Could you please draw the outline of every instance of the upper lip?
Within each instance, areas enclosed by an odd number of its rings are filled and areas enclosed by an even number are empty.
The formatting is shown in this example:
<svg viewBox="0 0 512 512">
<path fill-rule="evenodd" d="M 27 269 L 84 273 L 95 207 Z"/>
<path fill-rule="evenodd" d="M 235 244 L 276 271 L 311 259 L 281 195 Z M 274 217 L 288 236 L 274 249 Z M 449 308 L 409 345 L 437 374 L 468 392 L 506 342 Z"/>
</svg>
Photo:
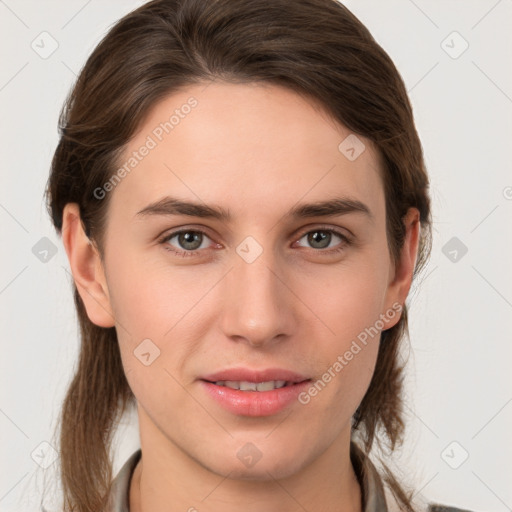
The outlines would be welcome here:
<svg viewBox="0 0 512 512">
<path fill-rule="evenodd" d="M 293 383 L 301 382 L 309 379 L 308 377 L 287 369 L 274 368 L 262 369 L 260 370 L 244 368 L 230 368 L 203 376 L 201 379 L 212 382 L 225 381 L 244 381 L 257 383 L 280 380 Z"/>
</svg>

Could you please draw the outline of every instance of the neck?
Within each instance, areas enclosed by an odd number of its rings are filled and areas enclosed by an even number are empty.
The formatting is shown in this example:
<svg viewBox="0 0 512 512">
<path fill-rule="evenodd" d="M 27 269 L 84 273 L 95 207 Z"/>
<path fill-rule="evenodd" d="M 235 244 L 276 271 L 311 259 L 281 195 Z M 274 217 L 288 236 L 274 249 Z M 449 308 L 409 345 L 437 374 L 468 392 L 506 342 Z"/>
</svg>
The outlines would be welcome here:
<svg viewBox="0 0 512 512">
<path fill-rule="evenodd" d="M 301 465 L 297 471 L 282 477 L 276 476 L 279 470 L 267 472 L 268 477 L 261 477 L 257 480 L 234 478 L 214 472 L 191 457 L 170 441 L 154 426 L 140 421 L 142 456 L 133 473 L 129 490 L 130 512 L 167 512 L 171 510 L 181 510 L 191 512 L 238 512 L 242 505 L 245 512 L 259 512 L 263 510 L 270 512 L 291 512 L 300 509 L 312 512 L 361 512 L 361 490 L 350 459 L 350 436 L 337 440 L 309 464 Z"/>
</svg>

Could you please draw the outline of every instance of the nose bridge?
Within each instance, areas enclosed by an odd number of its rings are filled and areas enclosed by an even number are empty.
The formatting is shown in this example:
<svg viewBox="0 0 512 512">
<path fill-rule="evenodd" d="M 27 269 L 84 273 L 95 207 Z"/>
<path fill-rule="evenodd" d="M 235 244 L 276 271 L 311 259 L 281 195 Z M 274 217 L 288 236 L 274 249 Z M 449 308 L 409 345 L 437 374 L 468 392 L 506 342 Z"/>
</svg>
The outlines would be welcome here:
<svg viewBox="0 0 512 512">
<path fill-rule="evenodd" d="M 222 327 L 226 335 L 231 338 L 244 339 L 252 345 L 262 345 L 270 342 L 280 335 L 290 334 L 291 320 L 292 315 L 290 301 L 291 295 L 279 277 L 279 262 L 272 247 L 264 247 L 252 237 L 248 237 L 237 246 L 236 251 L 233 255 L 233 267 L 226 280 L 224 306 L 222 313 Z"/>
</svg>

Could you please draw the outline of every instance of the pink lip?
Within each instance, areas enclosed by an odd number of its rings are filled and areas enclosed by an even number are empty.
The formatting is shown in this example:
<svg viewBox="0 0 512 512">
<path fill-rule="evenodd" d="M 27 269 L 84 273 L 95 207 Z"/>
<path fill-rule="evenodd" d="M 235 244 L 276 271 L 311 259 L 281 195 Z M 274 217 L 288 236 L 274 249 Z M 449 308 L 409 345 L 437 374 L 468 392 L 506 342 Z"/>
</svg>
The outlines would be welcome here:
<svg viewBox="0 0 512 512">
<path fill-rule="evenodd" d="M 291 371 L 280 369 L 254 370 L 239 368 L 233 368 L 208 375 L 199 380 L 206 393 L 225 409 L 235 414 L 254 417 L 261 416 L 268 416 L 278 413 L 297 400 L 298 395 L 310 385 L 311 379 Z M 244 391 L 236 390 L 223 386 L 215 385 L 216 381 L 236 381 L 261 382 L 280 380 L 288 382 L 285 387 L 269 391 Z"/>
<path fill-rule="evenodd" d="M 254 370 L 243 368 L 231 368 L 201 377 L 201 379 L 209 382 L 226 381 L 234 381 L 263 382 L 281 380 L 293 383 L 298 383 L 309 379 L 309 377 L 305 376 L 289 370 L 276 368 L 274 369 Z"/>
</svg>

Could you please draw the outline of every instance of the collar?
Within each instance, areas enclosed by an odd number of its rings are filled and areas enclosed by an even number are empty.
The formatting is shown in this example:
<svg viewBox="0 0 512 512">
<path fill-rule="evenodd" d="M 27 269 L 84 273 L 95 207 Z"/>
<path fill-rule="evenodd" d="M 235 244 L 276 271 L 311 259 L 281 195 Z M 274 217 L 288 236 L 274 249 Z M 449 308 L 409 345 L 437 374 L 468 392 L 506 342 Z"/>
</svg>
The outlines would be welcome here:
<svg viewBox="0 0 512 512">
<path fill-rule="evenodd" d="M 388 512 L 383 484 L 377 470 L 369 458 L 359 447 L 356 443 L 351 442 L 350 447 L 350 456 L 353 467 L 361 488 L 362 502 L 362 508 L 363 512 Z"/>
</svg>

